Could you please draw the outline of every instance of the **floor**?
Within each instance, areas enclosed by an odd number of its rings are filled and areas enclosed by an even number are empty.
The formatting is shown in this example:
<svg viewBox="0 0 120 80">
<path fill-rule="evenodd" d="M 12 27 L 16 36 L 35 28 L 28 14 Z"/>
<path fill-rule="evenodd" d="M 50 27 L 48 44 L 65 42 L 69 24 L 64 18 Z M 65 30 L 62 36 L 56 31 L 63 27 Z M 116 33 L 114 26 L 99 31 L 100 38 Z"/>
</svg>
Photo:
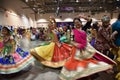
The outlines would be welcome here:
<svg viewBox="0 0 120 80">
<path fill-rule="evenodd" d="M 61 68 L 55 69 L 43 66 L 43 65 L 36 61 L 35 60 L 34 64 L 33 64 L 27 68 L 26 69 L 14 74 L 6 75 L 0 75 L 0 80 L 60 80 L 58 76 L 58 75 L 60 72 Z M 92 80 L 117 80 L 114 78 L 115 74 L 116 73 L 113 73 L 101 72 L 97 74 L 92 76 Z M 43 41 L 30 41 L 30 44 L 29 49 L 33 48 L 40 45 L 42 42 Z M 84 77 L 83 79 L 79 79 L 81 80 L 85 80 Z"/>
</svg>

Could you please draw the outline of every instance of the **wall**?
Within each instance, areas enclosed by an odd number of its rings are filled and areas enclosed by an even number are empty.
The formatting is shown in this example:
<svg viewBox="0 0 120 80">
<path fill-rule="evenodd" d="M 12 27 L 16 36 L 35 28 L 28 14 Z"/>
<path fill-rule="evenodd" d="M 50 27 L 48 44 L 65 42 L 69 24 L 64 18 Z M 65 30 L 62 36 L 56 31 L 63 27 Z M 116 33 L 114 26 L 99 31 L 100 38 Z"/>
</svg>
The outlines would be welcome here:
<svg viewBox="0 0 120 80">
<path fill-rule="evenodd" d="M 5 23 L 4 16 L 3 12 L 1 12 L 0 10 L 0 25 L 3 25 L 4 21 Z"/>
<path fill-rule="evenodd" d="M 34 12 L 29 8 L 23 9 L 23 7 L 28 7 L 26 4 L 19 0 L 9 0 L 9 3 L 8 0 L 4 0 L 3 3 L 4 1 L 4 6 L 2 6 L 4 10 L 0 12 L 0 24 L 3 25 L 8 25 L 16 27 L 21 27 L 28 28 L 32 26 L 32 27 L 36 27 L 35 15 L 33 14 Z"/>
</svg>

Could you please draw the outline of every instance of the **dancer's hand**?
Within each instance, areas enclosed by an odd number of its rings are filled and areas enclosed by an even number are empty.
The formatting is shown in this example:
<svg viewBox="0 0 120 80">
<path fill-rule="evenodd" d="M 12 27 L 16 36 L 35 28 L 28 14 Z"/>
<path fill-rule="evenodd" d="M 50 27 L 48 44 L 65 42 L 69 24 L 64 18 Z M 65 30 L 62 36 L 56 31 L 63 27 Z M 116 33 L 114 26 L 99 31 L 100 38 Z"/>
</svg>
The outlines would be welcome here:
<svg viewBox="0 0 120 80">
<path fill-rule="evenodd" d="M 79 14 L 79 16 L 77 17 L 82 18 L 86 20 L 89 21 L 91 20 L 90 16 L 86 16 L 83 14 Z"/>
<path fill-rule="evenodd" d="M 117 31 L 114 31 L 111 36 L 111 38 L 110 36 L 111 40 L 115 41 L 113 40 L 115 40 L 118 33 Z"/>
<path fill-rule="evenodd" d="M 71 41 L 70 44 L 75 45 L 73 46 L 78 47 L 79 44 L 74 41 Z"/>
<path fill-rule="evenodd" d="M 56 43 L 58 47 L 61 47 L 61 43 L 57 42 Z"/>
</svg>

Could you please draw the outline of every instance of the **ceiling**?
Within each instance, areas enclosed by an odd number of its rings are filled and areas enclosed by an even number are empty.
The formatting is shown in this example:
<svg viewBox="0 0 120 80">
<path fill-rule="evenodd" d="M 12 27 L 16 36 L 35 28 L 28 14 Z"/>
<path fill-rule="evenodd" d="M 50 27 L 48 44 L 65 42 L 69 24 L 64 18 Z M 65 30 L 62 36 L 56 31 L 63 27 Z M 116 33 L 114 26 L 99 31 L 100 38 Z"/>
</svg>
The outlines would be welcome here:
<svg viewBox="0 0 120 80">
<path fill-rule="evenodd" d="M 26 9 L 31 8 L 34 12 L 39 14 L 44 13 L 57 13 L 55 14 L 59 15 L 59 13 L 63 13 L 78 12 L 88 12 L 94 14 L 94 13 L 103 12 L 119 12 L 120 10 L 120 0 L 20 0 L 23 1 L 26 5 L 27 3 L 28 7 L 23 7 L 23 9 Z"/>
</svg>

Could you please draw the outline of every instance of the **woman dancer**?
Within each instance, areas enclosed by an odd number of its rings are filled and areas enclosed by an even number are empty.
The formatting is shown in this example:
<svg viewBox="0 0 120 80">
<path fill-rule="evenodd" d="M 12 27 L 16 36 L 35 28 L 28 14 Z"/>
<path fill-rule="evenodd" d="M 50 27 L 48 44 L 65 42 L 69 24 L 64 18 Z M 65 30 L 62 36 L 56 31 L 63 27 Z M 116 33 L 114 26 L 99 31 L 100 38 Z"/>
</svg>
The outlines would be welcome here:
<svg viewBox="0 0 120 80">
<path fill-rule="evenodd" d="M 0 57 L 0 74 L 9 74 L 18 72 L 24 69 L 35 60 L 34 59 L 29 53 L 30 52 L 26 52 L 24 51 L 20 48 L 17 48 L 16 50 L 17 45 L 16 47 L 16 43 L 14 39 L 11 34 L 11 30 L 7 27 L 3 27 L 2 30 L 2 35 L 4 35 L 0 38 L 2 39 L 0 43 L 1 46 L 0 47 L 1 50 L 0 51 L 1 56 Z"/>
<path fill-rule="evenodd" d="M 91 75 L 95 73 L 107 70 L 112 68 L 112 66 L 107 63 L 115 64 L 113 63 L 116 63 L 107 57 L 103 55 L 97 51 L 88 43 L 87 42 L 87 37 L 85 31 L 82 30 L 82 23 L 80 19 L 79 18 L 75 18 L 73 22 L 74 22 L 75 26 L 75 29 L 73 29 L 74 39 L 75 40 L 71 41 L 71 43 L 74 47 L 72 49 L 72 55 L 69 59 L 65 64 L 59 76 L 62 80 L 73 80 L 84 77 Z M 108 61 L 105 61 L 109 63 L 102 62 L 104 61 L 99 61 L 93 58 L 94 55 L 103 59 L 103 58 Z M 96 53 L 99 55 L 95 55 Z"/>
<path fill-rule="evenodd" d="M 70 54 L 72 47 L 69 45 L 64 43 L 60 43 L 58 39 L 59 36 L 58 31 L 56 26 L 56 22 L 54 18 L 52 17 L 50 17 L 49 23 L 48 27 L 49 26 L 50 33 L 47 34 L 50 35 L 51 39 L 52 40 L 48 43 L 42 46 L 34 48 L 35 49 L 31 49 L 31 54 L 44 65 L 49 67 L 56 68 L 63 66 L 66 60 L 67 59 L 69 58 L 71 54 Z"/>
</svg>

